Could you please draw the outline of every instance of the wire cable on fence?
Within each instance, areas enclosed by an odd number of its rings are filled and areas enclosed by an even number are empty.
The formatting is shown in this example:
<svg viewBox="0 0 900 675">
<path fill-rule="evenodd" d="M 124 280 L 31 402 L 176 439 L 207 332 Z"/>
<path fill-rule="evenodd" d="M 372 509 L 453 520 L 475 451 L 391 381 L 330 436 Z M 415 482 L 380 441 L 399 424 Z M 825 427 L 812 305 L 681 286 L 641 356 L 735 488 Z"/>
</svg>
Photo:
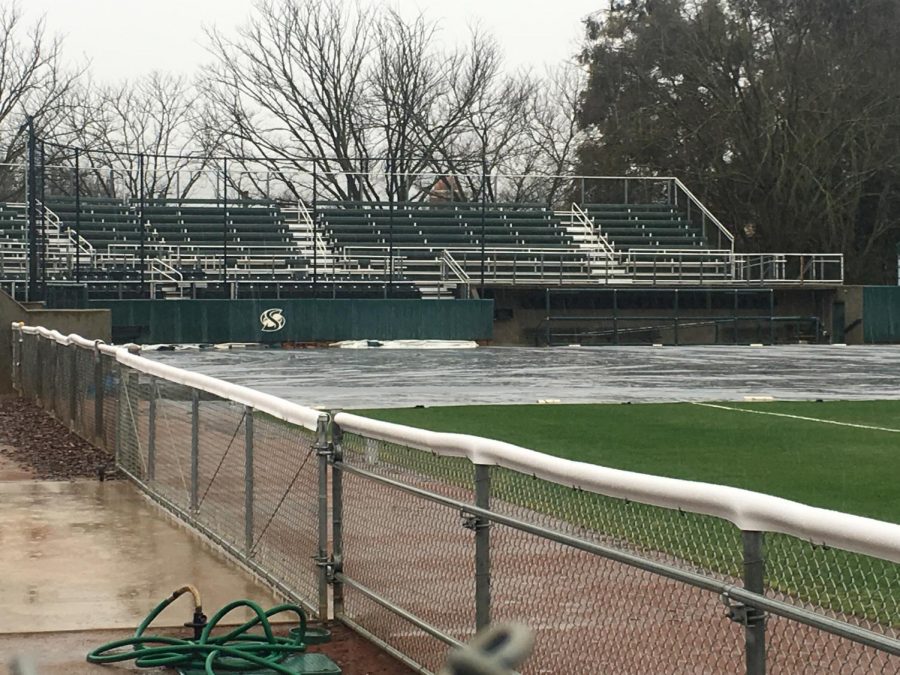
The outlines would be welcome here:
<svg viewBox="0 0 900 675">
<path fill-rule="evenodd" d="M 247 412 L 245 409 L 226 448 L 201 497 L 198 503 L 198 508 L 202 505 L 224 462 L 231 448 L 238 433 L 242 427 L 246 418 Z"/>
<path fill-rule="evenodd" d="M 277 504 L 271 515 L 270 515 L 256 540 L 251 547 L 248 553 L 248 558 L 253 556 L 259 543 L 277 514 L 301 473 L 306 464 L 317 448 L 313 445 L 307 453 L 293 477 Z"/>
</svg>

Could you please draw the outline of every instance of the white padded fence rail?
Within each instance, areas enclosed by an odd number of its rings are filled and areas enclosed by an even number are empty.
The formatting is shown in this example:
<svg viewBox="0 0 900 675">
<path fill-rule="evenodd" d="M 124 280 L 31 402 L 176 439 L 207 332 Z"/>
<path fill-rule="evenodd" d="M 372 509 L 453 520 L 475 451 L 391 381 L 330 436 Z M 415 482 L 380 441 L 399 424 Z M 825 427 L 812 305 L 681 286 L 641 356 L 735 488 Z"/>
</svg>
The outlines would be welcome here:
<svg viewBox="0 0 900 675">
<path fill-rule="evenodd" d="M 435 432 L 381 421 L 341 412 L 333 418 L 343 431 L 444 456 L 464 457 L 476 465 L 498 466 L 565 486 L 607 496 L 665 508 L 713 516 L 729 521 L 742 530 L 783 533 L 816 544 L 868 555 L 900 564 L 900 525 L 802 504 L 793 501 L 738 488 L 643 474 L 558 458 L 512 444 L 470 435 Z M 141 372 L 247 405 L 281 420 L 315 431 L 325 416 L 321 411 L 298 405 L 277 397 L 201 374 L 153 361 L 129 352 L 128 347 L 112 346 L 73 334 L 67 336 L 53 330 L 13 323 L 14 327 L 27 334 L 36 334 L 64 345 L 73 344 L 114 356 L 119 363 Z"/>
<path fill-rule="evenodd" d="M 655 506 L 718 517 L 731 522 L 742 530 L 784 533 L 812 543 L 872 556 L 900 564 L 900 525 L 815 507 L 743 489 L 619 470 L 555 457 L 507 443 L 470 435 L 434 432 L 366 418 L 348 413 L 337 413 L 333 420 L 343 431 L 444 456 L 463 457 L 478 465 L 498 466 L 572 488 Z"/>
<path fill-rule="evenodd" d="M 120 363 L 137 371 L 171 382 L 195 388 L 208 393 L 249 406 L 283 421 L 291 423 L 312 431 L 316 431 L 319 421 L 328 418 L 323 412 L 296 404 L 271 395 L 205 375 L 150 360 L 130 351 L 128 346 L 112 346 L 99 341 L 92 341 L 75 334 L 66 335 L 41 327 L 23 326 L 14 322 L 13 327 L 20 329 L 24 334 L 37 334 L 63 345 L 75 345 L 92 350 L 96 348 L 102 353 L 113 356 Z"/>
</svg>

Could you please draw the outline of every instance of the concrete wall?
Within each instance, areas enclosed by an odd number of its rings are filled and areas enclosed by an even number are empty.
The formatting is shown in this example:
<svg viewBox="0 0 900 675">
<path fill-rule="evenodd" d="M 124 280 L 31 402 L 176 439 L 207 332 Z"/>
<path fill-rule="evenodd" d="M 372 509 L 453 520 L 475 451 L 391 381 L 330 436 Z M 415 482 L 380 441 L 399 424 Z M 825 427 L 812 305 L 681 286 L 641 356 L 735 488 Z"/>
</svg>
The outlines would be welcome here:
<svg viewBox="0 0 900 675">
<path fill-rule="evenodd" d="M 11 380 L 11 323 L 15 321 L 56 330 L 64 334 L 76 333 L 88 339 L 100 339 L 108 342 L 111 338 L 111 322 L 110 311 L 103 309 L 77 310 L 63 310 L 26 307 L 16 301 L 4 292 L 0 290 L 0 394 L 12 393 Z"/>
</svg>

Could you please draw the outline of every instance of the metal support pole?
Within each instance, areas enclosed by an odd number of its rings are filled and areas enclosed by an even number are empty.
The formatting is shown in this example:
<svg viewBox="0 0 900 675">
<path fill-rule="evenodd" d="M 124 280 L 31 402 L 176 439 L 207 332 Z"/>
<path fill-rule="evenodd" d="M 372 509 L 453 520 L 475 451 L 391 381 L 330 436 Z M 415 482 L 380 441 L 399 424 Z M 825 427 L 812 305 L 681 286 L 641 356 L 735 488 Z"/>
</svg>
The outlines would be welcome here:
<svg viewBox="0 0 900 675">
<path fill-rule="evenodd" d="M 673 307 L 674 311 L 673 324 L 673 334 L 675 346 L 679 346 L 679 292 L 677 288 L 674 291 L 674 296 Z"/>
<path fill-rule="evenodd" d="M 46 194 L 45 188 L 46 184 L 46 159 L 45 142 L 41 140 L 40 147 L 40 157 L 41 161 L 40 174 L 40 207 L 38 211 L 41 225 L 41 238 L 40 257 L 41 299 L 46 299 L 47 271 L 47 237 Z"/>
<path fill-rule="evenodd" d="M 24 383 L 22 377 L 23 350 L 24 344 L 20 326 L 13 329 L 12 347 L 13 353 L 12 359 L 12 364 L 15 382 L 15 390 L 23 397 L 25 392 Z"/>
<path fill-rule="evenodd" d="M 312 207 L 313 241 L 312 240 L 313 254 L 313 298 L 317 297 L 318 285 L 318 256 L 319 220 L 319 214 L 317 205 L 318 197 L 318 184 L 317 165 L 314 161 L 313 166 Z"/>
<path fill-rule="evenodd" d="M 81 193 L 80 170 L 80 151 L 77 147 L 74 152 L 75 172 L 75 233 L 76 237 L 75 278 L 76 283 L 81 281 L 80 259 L 81 247 L 80 243 L 81 239 Z"/>
<path fill-rule="evenodd" d="M 394 230 L 395 208 L 394 202 L 395 196 L 392 190 L 389 194 L 389 251 L 388 268 L 389 272 L 388 277 L 388 286 L 386 290 L 387 297 L 393 297 L 394 269 Z M 393 173 L 391 173 L 391 182 L 393 182 Z"/>
<path fill-rule="evenodd" d="M 491 574 L 490 549 L 490 522 L 481 515 L 475 518 L 475 588 L 476 630 L 480 630 L 488 626 L 491 620 L 491 596 L 490 592 Z M 483 465 L 475 465 L 475 498 L 476 506 L 483 509 L 489 510 L 491 493 L 490 478 L 490 467 Z"/>
<path fill-rule="evenodd" d="M 331 457 L 331 448 L 328 443 L 327 434 L 327 417 L 320 417 L 317 426 L 316 450 L 318 462 L 318 505 L 317 509 L 318 525 L 318 548 L 317 552 L 318 574 L 318 617 L 320 621 L 328 621 L 328 563 L 328 462 Z"/>
<path fill-rule="evenodd" d="M 191 440 L 191 473 L 190 496 L 190 508 L 192 512 L 196 512 L 198 508 L 199 461 L 199 393 L 197 389 L 192 389 Z"/>
<path fill-rule="evenodd" d="M 57 406 L 57 381 L 58 373 L 57 344 L 54 339 L 49 339 L 47 343 L 51 354 L 49 359 L 50 365 L 50 376 L 46 378 L 49 385 L 49 391 L 43 392 L 45 399 L 45 408 L 53 413 L 58 413 Z"/>
<path fill-rule="evenodd" d="M 733 343 L 736 344 L 738 343 L 738 318 L 739 300 L 738 291 L 735 289 L 733 292 L 734 296 L 733 309 Z"/>
<path fill-rule="evenodd" d="M 483 165 L 482 170 L 481 210 L 481 230 L 480 253 L 481 259 L 480 274 L 479 299 L 484 299 L 485 275 L 485 257 L 486 235 L 486 179 L 487 181 L 485 168 Z"/>
<path fill-rule="evenodd" d="M 44 370 L 45 366 L 41 351 L 42 338 L 39 334 L 34 336 L 35 338 L 34 346 L 35 352 L 36 377 L 34 390 L 36 399 L 39 405 L 43 407 L 44 389 Z"/>
<path fill-rule="evenodd" d="M 78 351 L 79 347 L 74 344 L 69 345 L 70 357 L 70 380 L 68 388 L 69 400 L 69 411 L 70 427 L 73 431 L 76 430 L 77 407 L 78 400 L 76 383 L 77 381 L 77 365 Z"/>
<path fill-rule="evenodd" d="M 38 271 L 37 202 L 36 141 L 33 117 L 28 115 L 25 124 L 27 135 L 27 167 L 26 190 L 28 232 L 28 283 L 27 300 L 32 301 L 38 300 Z"/>
<path fill-rule="evenodd" d="M 252 551 L 254 536 L 254 431 L 253 408 L 246 405 L 244 418 L 245 430 L 245 497 L 244 501 L 245 521 L 245 529 L 244 533 L 245 541 L 245 553 L 249 557 Z"/>
<path fill-rule="evenodd" d="M 230 295 L 228 284 L 228 235 L 227 184 L 227 170 L 228 172 L 227 158 L 223 158 L 223 184 L 222 189 L 223 211 L 223 266 L 222 270 L 223 298 L 228 299 Z"/>
<path fill-rule="evenodd" d="M 104 428 L 104 398 L 105 394 L 102 361 L 101 353 L 95 342 L 94 359 L 94 389 L 95 395 L 94 404 L 94 428 L 95 436 L 100 446 L 107 450 Z"/>
<path fill-rule="evenodd" d="M 747 675 L 765 675 L 766 669 L 765 630 L 765 613 L 755 608 L 747 607 L 745 618 L 745 645 L 746 671 Z M 743 547 L 744 585 L 745 590 L 761 595 L 765 595 L 764 580 L 764 566 L 763 533 L 758 531 L 742 531 Z"/>
<path fill-rule="evenodd" d="M 341 468 L 333 465 L 332 478 L 332 568 L 333 572 L 332 589 L 333 617 L 338 620 L 343 616 L 343 584 L 337 580 L 336 575 L 342 572 L 343 550 L 343 489 L 342 484 L 343 472 Z M 342 458 L 342 429 L 335 423 L 332 427 L 332 441 L 333 445 L 332 462 L 340 462 Z"/>
<path fill-rule="evenodd" d="M 618 289 L 612 289 L 613 315 L 613 337 L 615 345 L 619 345 L 619 328 L 618 305 Z"/>
<path fill-rule="evenodd" d="M 113 454 L 118 464 L 122 464 L 121 450 L 122 438 L 122 420 L 124 416 L 124 404 L 123 399 L 124 395 L 123 370 L 121 364 L 115 367 L 116 373 L 116 402 L 114 426 L 114 449 Z"/>
<path fill-rule="evenodd" d="M 146 236 L 145 229 L 145 177 L 144 158 L 143 154 L 138 154 L 138 161 L 139 197 L 139 246 L 140 268 L 139 272 L 140 284 L 140 296 L 143 297 L 145 292 L 145 266 L 146 261 L 145 240 Z"/>
<path fill-rule="evenodd" d="M 157 400 L 157 382 L 156 378 L 151 376 L 149 384 L 149 400 L 148 423 L 148 441 L 146 477 L 147 481 L 151 481 L 155 480 L 156 440 Z"/>
<path fill-rule="evenodd" d="M 545 346 L 550 347 L 552 338 L 551 318 L 550 314 L 551 310 L 551 305 L 550 290 L 548 287 L 545 291 Z"/>
<path fill-rule="evenodd" d="M 775 313 L 774 290 L 769 288 L 769 340 L 770 344 L 774 345 L 776 336 L 775 333 Z"/>
</svg>

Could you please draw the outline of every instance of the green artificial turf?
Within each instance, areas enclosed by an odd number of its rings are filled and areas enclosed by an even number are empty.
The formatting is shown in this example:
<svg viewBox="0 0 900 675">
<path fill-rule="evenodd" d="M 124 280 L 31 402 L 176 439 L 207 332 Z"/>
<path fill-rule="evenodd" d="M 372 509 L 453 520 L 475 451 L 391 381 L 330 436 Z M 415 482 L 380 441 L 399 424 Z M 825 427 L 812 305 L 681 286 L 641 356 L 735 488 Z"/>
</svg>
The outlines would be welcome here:
<svg viewBox="0 0 900 675">
<path fill-rule="evenodd" d="M 498 439 L 566 458 L 638 472 L 736 486 L 812 505 L 900 523 L 900 433 L 851 427 L 769 415 L 752 414 L 685 403 L 666 404 L 505 405 L 366 410 L 357 412 L 374 418 L 433 430 L 465 433 Z M 723 406 L 900 429 L 900 401 L 722 403 Z"/>
<path fill-rule="evenodd" d="M 382 420 L 439 431 L 459 432 L 493 438 L 574 460 L 645 473 L 736 486 L 813 505 L 900 523 L 900 433 L 885 429 L 900 429 L 900 401 L 864 401 L 860 402 L 796 402 L 693 404 L 611 404 L 481 406 L 365 410 L 358 413 Z M 742 573 L 740 532 L 722 520 L 596 496 L 586 510 L 583 495 L 563 486 L 544 484 L 541 491 L 529 487 L 530 477 L 503 472 L 495 477 L 494 494 L 507 501 L 603 532 L 640 550 L 662 551 L 719 574 L 738 578 Z M 837 612 L 851 614 L 896 627 L 900 590 L 893 581 L 898 567 L 887 561 L 819 546 L 789 536 L 769 533 L 766 538 L 766 583 L 769 588 Z M 381 460 L 398 465 L 417 465 L 413 454 L 396 447 L 385 449 Z M 826 420 L 882 428 L 874 429 L 829 424 Z M 447 475 L 444 480 L 460 480 L 459 475 Z"/>
</svg>

